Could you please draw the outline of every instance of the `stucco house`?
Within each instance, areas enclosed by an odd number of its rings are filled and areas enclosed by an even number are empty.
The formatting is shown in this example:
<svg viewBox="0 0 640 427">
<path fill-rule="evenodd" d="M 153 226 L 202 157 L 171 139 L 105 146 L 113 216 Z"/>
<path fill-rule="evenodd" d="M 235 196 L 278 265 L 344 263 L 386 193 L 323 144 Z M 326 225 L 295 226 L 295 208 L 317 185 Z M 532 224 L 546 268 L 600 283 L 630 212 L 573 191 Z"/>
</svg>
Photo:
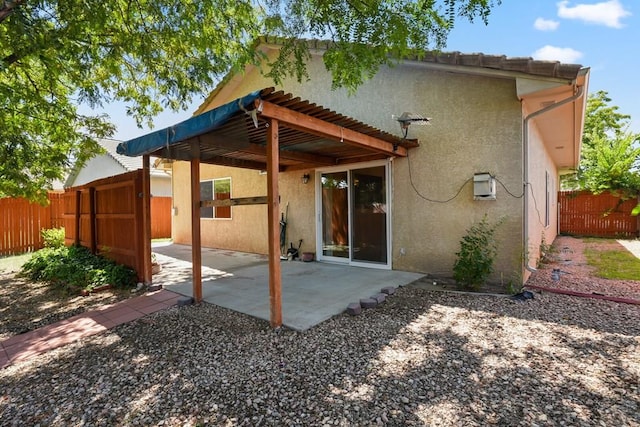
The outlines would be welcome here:
<svg viewBox="0 0 640 427">
<path fill-rule="evenodd" d="M 122 141 L 110 139 L 98 139 L 97 141 L 101 147 L 105 150 L 105 153 L 96 155 L 90 159 L 80 168 L 74 168 L 67 178 L 64 184 L 64 188 L 68 188 L 83 185 L 98 179 L 109 177 L 136 170 L 142 168 L 142 158 L 125 156 L 117 153 L 117 146 Z M 171 197 L 172 193 L 172 181 L 170 172 L 170 168 L 165 167 L 165 163 L 155 162 L 160 166 L 158 167 L 151 166 L 150 171 L 151 195 L 158 197 Z"/>
<path fill-rule="evenodd" d="M 316 260 L 376 268 L 407 270 L 449 278 L 466 229 L 486 215 L 490 221 L 504 220 L 497 232 L 499 251 L 492 280 L 498 282 L 524 282 L 537 263 L 542 242 L 551 243 L 557 235 L 557 194 L 560 174 L 578 165 L 590 70 L 580 65 L 482 54 L 434 53 L 381 70 L 352 96 L 344 90 L 331 90 L 331 80 L 321 60 L 327 43 L 316 41 L 308 65 L 309 80 L 300 83 L 291 78 L 271 91 L 272 82 L 253 66 L 222 81 L 188 122 L 124 144 L 118 149 L 130 155 L 157 155 L 179 160 L 172 163 L 175 188 L 200 188 L 193 199 L 188 191 L 174 193 L 173 241 L 190 245 L 194 236 L 201 236 L 202 246 L 269 254 L 274 251 L 274 223 L 286 214 L 286 245 L 301 243 L 301 252 L 314 252 Z M 268 196 L 269 214 L 261 204 L 242 206 L 215 201 Z M 405 111 L 429 119 L 428 127 L 397 120 Z M 280 46 L 265 39 L 259 47 L 270 58 L 274 58 Z M 264 171 L 273 167 L 275 179 Z M 192 206 L 201 211 L 192 216 Z"/>
</svg>

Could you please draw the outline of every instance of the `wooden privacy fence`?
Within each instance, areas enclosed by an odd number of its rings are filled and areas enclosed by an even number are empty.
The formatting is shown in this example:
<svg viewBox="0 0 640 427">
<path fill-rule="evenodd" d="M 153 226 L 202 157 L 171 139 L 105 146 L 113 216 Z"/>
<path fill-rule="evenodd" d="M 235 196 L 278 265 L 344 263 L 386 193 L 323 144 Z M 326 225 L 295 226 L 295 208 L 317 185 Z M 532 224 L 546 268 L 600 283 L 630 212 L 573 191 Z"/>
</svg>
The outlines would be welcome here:
<svg viewBox="0 0 640 427">
<path fill-rule="evenodd" d="M 82 186 L 67 189 L 64 196 L 65 240 L 67 245 L 79 244 L 88 248 L 95 253 L 99 253 L 119 263 L 130 266 L 137 271 L 139 280 L 143 280 L 144 266 L 144 253 L 145 239 L 150 239 L 145 230 L 145 224 L 143 189 L 143 170 L 138 170 L 116 176 L 97 180 Z"/>
<path fill-rule="evenodd" d="M 560 223 L 560 233 L 565 234 L 604 237 L 638 237 L 640 216 L 631 216 L 632 209 L 638 204 L 638 200 L 634 199 L 623 201 L 619 198 L 608 193 L 595 195 L 587 191 L 567 191 L 558 193 L 558 199 Z"/>
<path fill-rule="evenodd" d="M 49 203 L 46 207 L 36 203 L 32 203 L 22 198 L 0 198 L 0 256 L 4 256 L 36 251 L 43 247 L 41 229 L 57 228 L 63 226 L 63 203 L 64 193 L 50 192 L 48 196 Z"/>
<path fill-rule="evenodd" d="M 172 229 L 172 217 L 172 197 L 152 197 L 150 201 L 151 223 L 151 239 L 164 238 L 170 238 Z"/>
</svg>

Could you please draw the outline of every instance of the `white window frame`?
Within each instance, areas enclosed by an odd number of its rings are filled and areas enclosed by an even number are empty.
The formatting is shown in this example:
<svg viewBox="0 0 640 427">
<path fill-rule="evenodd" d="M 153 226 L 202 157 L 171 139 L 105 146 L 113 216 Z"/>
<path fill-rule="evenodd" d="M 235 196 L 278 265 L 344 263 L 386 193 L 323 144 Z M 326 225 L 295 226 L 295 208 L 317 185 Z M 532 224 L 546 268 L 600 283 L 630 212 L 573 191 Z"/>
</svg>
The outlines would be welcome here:
<svg viewBox="0 0 640 427">
<path fill-rule="evenodd" d="M 209 200 L 215 200 L 215 182 L 220 181 L 229 180 L 229 190 L 230 198 L 232 198 L 232 177 L 222 177 L 220 178 L 216 178 L 201 180 L 200 183 L 200 187 L 204 183 L 211 182 L 212 199 Z M 212 217 L 205 216 L 207 217 L 202 216 L 202 210 L 200 213 L 200 220 L 216 220 L 221 221 L 228 220 L 232 220 L 233 216 L 233 207 L 230 208 L 230 218 L 220 218 L 215 216 L 215 207 L 211 207 L 212 211 Z M 205 201 L 202 198 L 201 201 Z"/>
<path fill-rule="evenodd" d="M 393 204 L 392 159 L 387 159 L 346 165 L 321 168 L 315 170 L 316 228 L 316 256 L 319 261 L 376 269 L 391 270 L 393 262 L 392 257 L 392 244 Z M 385 170 L 387 183 L 387 226 L 386 230 L 387 246 L 387 263 L 382 264 L 351 260 L 351 253 L 348 259 L 339 258 L 322 255 L 322 190 L 321 177 L 323 173 L 340 172 L 347 171 L 348 187 L 349 188 L 348 205 L 349 213 L 352 209 L 351 184 L 351 171 L 375 166 L 385 166 Z M 351 233 L 353 227 L 351 214 L 349 214 L 349 233 Z"/>
</svg>

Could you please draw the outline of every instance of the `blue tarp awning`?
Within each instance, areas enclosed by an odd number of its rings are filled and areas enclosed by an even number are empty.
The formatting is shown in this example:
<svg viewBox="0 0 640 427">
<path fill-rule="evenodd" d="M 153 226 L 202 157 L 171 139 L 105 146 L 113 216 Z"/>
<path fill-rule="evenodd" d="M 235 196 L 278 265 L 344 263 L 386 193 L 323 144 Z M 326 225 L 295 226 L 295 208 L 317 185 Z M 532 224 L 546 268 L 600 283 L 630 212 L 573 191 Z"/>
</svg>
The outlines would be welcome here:
<svg viewBox="0 0 640 427">
<path fill-rule="evenodd" d="M 116 149 L 119 154 L 130 156 L 148 155 L 167 159 L 191 161 L 196 156 L 204 163 L 263 170 L 267 167 L 266 141 L 271 119 L 278 122 L 279 169 L 284 170 L 291 168 L 311 168 L 379 159 L 406 154 L 406 149 L 417 146 L 418 142 L 394 135 L 307 101 L 271 87 L 250 93 L 233 101 L 169 127 L 120 143 Z M 260 103 L 256 109 L 258 99 Z"/>
<path fill-rule="evenodd" d="M 190 118 L 175 125 L 120 143 L 117 147 L 117 152 L 120 154 L 134 157 L 153 153 L 158 150 L 184 141 L 212 131 L 223 125 L 239 112 L 244 111 L 260 96 L 261 91 L 256 91 L 219 107 Z"/>
</svg>

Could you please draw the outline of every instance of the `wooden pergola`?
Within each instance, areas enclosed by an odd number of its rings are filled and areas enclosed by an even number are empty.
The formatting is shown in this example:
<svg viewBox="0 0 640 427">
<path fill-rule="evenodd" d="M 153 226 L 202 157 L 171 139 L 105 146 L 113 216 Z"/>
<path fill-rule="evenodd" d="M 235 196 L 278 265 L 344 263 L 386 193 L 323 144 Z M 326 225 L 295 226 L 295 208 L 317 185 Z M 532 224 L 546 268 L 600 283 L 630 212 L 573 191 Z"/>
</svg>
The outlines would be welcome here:
<svg viewBox="0 0 640 427">
<path fill-rule="evenodd" d="M 279 172 L 353 163 L 393 157 L 406 157 L 408 148 L 417 147 L 419 142 L 398 137 L 337 113 L 272 88 L 266 88 L 194 117 L 176 125 L 120 144 L 118 152 L 131 156 L 144 155 L 143 166 L 148 170 L 150 156 L 189 161 L 191 166 L 192 230 L 193 294 L 196 304 L 202 301 L 200 206 L 232 206 L 267 203 L 270 312 L 271 327 L 282 326 L 280 245 L 279 236 L 279 200 L 278 177 Z M 267 171 L 267 196 L 207 201 L 200 201 L 200 163 L 221 165 Z M 150 265 L 145 278 L 151 283 Z M 146 256 L 150 259 L 151 249 L 149 244 Z"/>
</svg>

